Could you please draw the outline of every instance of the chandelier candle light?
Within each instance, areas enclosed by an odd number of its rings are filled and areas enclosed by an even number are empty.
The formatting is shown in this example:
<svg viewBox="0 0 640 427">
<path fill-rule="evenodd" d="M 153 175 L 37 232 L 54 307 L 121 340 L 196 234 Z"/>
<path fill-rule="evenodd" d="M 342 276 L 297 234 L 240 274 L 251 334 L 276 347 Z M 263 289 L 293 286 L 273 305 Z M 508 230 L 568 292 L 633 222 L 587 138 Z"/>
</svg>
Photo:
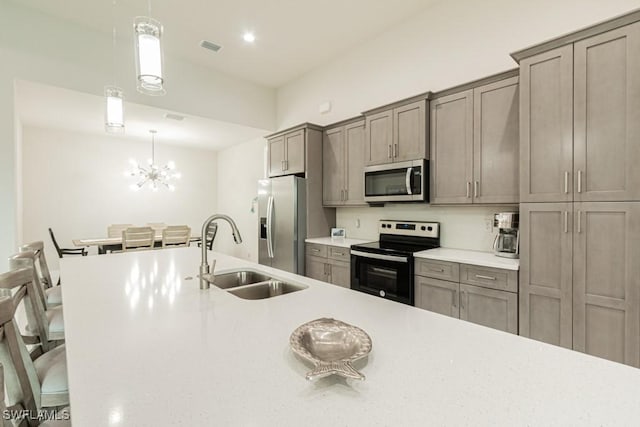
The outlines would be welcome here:
<svg viewBox="0 0 640 427">
<path fill-rule="evenodd" d="M 130 172 L 125 172 L 125 176 L 138 178 L 138 182 L 129 186 L 132 190 L 137 191 L 142 188 L 145 184 L 149 183 L 152 191 L 157 191 L 160 185 L 171 191 L 175 191 L 175 187 L 171 182 L 175 179 L 180 179 L 181 174 L 175 171 L 175 165 L 173 161 L 169 161 L 165 166 L 160 167 L 155 164 L 155 134 L 158 132 L 154 130 L 149 130 L 152 136 L 152 156 L 148 161 L 148 167 L 143 167 L 134 160 L 130 158 L 130 162 L 133 168 Z"/>
<path fill-rule="evenodd" d="M 161 38 L 163 29 L 161 23 L 154 19 L 149 17 L 136 17 L 134 21 L 137 83 L 137 90 L 144 94 L 156 96 L 165 94 L 166 92 L 163 86 L 163 57 L 161 45 Z"/>
</svg>

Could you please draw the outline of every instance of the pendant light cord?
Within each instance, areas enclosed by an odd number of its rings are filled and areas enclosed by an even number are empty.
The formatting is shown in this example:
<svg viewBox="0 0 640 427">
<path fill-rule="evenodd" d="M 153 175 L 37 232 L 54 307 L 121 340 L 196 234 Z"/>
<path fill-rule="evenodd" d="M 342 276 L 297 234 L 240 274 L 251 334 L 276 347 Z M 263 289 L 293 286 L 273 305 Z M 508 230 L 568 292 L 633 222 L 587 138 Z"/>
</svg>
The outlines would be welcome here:
<svg viewBox="0 0 640 427">
<path fill-rule="evenodd" d="M 115 11 L 116 7 L 116 0 L 113 0 L 112 5 L 112 22 L 113 26 L 112 37 L 112 61 L 113 81 L 113 85 L 117 87 L 116 68 L 116 23 L 115 25 L 116 15 Z"/>
</svg>

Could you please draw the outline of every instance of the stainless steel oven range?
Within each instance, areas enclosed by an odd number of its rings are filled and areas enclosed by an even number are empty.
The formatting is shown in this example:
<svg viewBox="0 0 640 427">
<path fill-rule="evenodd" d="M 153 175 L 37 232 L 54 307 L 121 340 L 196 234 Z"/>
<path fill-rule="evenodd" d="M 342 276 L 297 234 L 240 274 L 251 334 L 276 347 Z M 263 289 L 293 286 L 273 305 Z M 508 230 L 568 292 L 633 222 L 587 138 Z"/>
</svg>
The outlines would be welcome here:
<svg viewBox="0 0 640 427">
<path fill-rule="evenodd" d="M 440 247 L 440 227 L 438 222 L 426 222 L 383 220 L 379 221 L 379 242 L 351 245 L 351 288 L 363 292 L 410 305 L 414 305 L 414 252 Z"/>
</svg>

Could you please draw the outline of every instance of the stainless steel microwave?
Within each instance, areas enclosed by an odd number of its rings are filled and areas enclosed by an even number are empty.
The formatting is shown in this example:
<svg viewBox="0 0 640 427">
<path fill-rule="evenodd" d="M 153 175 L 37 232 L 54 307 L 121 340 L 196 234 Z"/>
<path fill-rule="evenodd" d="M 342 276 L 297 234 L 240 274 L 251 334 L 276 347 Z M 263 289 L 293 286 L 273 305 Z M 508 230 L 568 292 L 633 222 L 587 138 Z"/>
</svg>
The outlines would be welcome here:
<svg viewBox="0 0 640 427">
<path fill-rule="evenodd" d="M 429 186 L 428 182 L 429 170 L 429 160 L 417 160 L 365 167 L 364 171 L 365 191 L 365 202 L 374 204 L 389 202 L 429 202 Z"/>
</svg>

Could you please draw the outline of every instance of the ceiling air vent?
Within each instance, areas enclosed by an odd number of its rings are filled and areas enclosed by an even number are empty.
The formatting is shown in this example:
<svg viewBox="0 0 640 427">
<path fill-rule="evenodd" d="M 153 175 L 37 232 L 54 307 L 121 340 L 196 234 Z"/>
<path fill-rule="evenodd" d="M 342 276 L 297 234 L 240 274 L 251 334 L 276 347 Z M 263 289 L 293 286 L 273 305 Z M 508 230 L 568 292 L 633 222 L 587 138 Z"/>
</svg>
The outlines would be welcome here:
<svg viewBox="0 0 640 427">
<path fill-rule="evenodd" d="M 164 117 L 168 119 L 179 121 L 182 121 L 184 118 L 184 116 L 172 113 L 165 113 Z"/>
<path fill-rule="evenodd" d="M 208 49 L 214 52 L 217 52 L 223 47 L 212 42 L 206 40 L 202 40 L 200 43 L 200 46 L 206 49 Z"/>
</svg>

